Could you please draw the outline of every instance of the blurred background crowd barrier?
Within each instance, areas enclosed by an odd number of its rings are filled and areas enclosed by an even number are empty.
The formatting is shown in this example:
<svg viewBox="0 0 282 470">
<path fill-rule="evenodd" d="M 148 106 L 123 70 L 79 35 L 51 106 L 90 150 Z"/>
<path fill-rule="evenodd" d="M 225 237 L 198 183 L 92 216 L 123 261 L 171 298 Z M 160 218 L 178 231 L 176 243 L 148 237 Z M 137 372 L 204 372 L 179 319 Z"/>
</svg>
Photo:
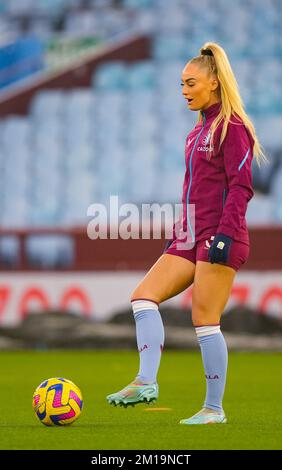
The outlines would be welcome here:
<svg viewBox="0 0 282 470">
<path fill-rule="evenodd" d="M 217 41 L 226 50 L 238 81 L 247 112 L 253 121 L 270 163 L 259 168 L 253 163 L 254 197 L 248 207 L 247 218 L 250 229 L 251 245 L 250 259 L 238 274 L 226 309 L 249 308 L 257 318 L 268 317 L 280 323 L 282 318 L 282 145 L 282 0 L 197 0 L 0 0 L 0 326 L 17 327 L 30 312 L 67 311 L 98 321 L 109 321 L 117 312 L 128 309 L 131 291 L 162 252 L 165 240 L 90 240 L 87 236 L 87 207 L 96 202 L 107 205 L 111 195 L 118 195 L 121 203 L 180 203 L 184 173 L 184 145 L 186 136 L 195 125 L 197 113 L 189 112 L 181 93 L 181 73 L 187 61 L 197 54 L 205 41 Z M 188 311 L 191 305 L 191 288 L 163 305 Z"/>
</svg>

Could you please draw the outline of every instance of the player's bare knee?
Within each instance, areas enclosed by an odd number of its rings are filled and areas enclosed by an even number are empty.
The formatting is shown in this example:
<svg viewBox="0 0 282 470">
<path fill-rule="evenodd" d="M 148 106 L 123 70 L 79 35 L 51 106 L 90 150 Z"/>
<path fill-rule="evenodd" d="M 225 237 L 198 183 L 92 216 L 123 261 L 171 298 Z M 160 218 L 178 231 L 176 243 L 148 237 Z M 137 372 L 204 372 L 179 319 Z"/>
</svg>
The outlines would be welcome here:
<svg viewBox="0 0 282 470">
<path fill-rule="evenodd" d="M 196 319 L 192 319 L 192 322 L 194 327 L 198 327 L 212 325 L 218 325 L 220 324 L 220 320 L 217 318 L 194 318 Z"/>
<path fill-rule="evenodd" d="M 220 320 L 220 316 L 218 313 L 209 311 L 205 309 L 202 310 L 192 311 L 192 320 L 193 326 L 204 326 L 208 325 L 219 324 Z"/>
<path fill-rule="evenodd" d="M 159 301 L 153 293 L 148 291 L 147 289 L 138 288 L 133 291 L 133 292 L 130 299 L 131 302 L 135 300 L 141 299 L 144 300 L 149 300 L 159 303 Z"/>
<path fill-rule="evenodd" d="M 192 323 L 194 327 L 205 326 L 209 324 L 207 320 L 207 319 L 199 317 L 198 317 L 193 318 L 192 316 Z"/>
</svg>

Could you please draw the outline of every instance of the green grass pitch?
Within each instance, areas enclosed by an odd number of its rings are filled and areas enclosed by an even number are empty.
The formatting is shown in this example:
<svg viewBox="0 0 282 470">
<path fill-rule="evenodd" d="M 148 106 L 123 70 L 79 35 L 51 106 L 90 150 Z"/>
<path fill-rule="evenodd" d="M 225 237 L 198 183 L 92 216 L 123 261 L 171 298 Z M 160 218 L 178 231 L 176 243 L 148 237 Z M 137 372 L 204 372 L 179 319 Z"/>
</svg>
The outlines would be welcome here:
<svg viewBox="0 0 282 470">
<path fill-rule="evenodd" d="M 167 450 L 224 449 L 282 449 L 281 398 L 282 385 L 281 362 L 282 355 L 278 353 L 230 353 L 227 383 L 224 402 L 224 407 L 229 423 L 225 425 L 184 426 L 178 424 L 180 419 L 189 417 L 201 408 L 205 392 L 205 383 L 200 352 L 172 351 L 166 350 L 163 354 L 159 376 L 160 396 L 157 403 L 149 405 L 142 404 L 125 409 L 108 405 L 104 396 L 120 389 L 134 378 L 139 361 L 137 353 L 133 351 L 63 351 L 41 352 L 1 352 L 0 397 L 0 449 L 85 449 L 98 450 L 150 449 Z M 83 411 L 78 421 L 67 427 L 45 427 L 39 422 L 32 409 L 31 403 L 33 391 L 43 380 L 55 376 L 63 377 L 73 380 L 81 389 L 84 401 Z M 172 409 L 164 411 L 145 411 L 156 407 Z"/>
</svg>

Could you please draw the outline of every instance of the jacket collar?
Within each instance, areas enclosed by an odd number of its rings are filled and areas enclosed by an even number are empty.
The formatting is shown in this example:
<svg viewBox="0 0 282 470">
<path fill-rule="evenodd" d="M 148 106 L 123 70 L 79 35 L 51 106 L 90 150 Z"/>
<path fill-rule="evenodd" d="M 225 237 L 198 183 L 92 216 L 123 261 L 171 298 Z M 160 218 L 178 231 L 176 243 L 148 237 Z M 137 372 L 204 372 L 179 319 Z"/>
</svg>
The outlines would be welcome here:
<svg viewBox="0 0 282 470">
<path fill-rule="evenodd" d="M 216 116 L 219 112 L 221 107 L 221 102 L 218 102 L 210 106 L 204 110 L 201 110 L 201 115 L 205 117 L 205 119 L 210 119 L 208 118 Z"/>
</svg>

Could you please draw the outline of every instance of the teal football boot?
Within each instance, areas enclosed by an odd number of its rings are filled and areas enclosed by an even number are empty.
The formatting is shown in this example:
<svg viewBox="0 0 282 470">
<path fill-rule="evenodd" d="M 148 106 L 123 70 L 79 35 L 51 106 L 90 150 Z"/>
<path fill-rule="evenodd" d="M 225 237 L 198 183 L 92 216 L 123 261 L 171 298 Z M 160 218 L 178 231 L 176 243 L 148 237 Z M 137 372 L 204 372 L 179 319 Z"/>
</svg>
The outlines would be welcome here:
<svg viewBox="0 0 282 470">
<path fill-rule="evenodd" d="M 192 425 L 199 424 L 225 424 L 227 423 L 227 419 L 223 410 L 221 413 L 214 412 L 211 410 L 207 411 L 207 410 L 208 409 L 204 408 L 202 410 L 191 417 L 187 419 L 181 419 L 180 424 Z"/>
<path fill-rule="evenodd" d="M 126 408 L 129 405 L 133 406 L 139 403 L 152 403 L 156 401 L 158 397 L 158 383 L 144 384 L 134 381 L 128 385 L 120 391 L 109 395 L 106 398 L 109 404 L 122 406 Z"/>
</svg>

